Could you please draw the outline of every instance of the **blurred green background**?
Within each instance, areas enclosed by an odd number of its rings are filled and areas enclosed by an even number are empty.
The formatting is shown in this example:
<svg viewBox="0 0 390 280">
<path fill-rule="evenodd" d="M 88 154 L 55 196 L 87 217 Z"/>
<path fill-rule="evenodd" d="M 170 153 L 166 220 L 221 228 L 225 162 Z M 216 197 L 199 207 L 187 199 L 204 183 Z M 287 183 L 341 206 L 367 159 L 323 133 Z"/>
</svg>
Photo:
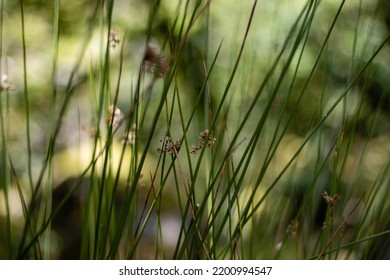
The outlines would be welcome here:
<svg viewBox="0 0 390 280">
<path fill-rule="evenodd" d="M 72 0 L 60 1 L 60 13 L 59 40 L 53 37 L 54 6 L 56 1 L 32 0 L 23 0 L 25 21 L 27 66 L 27 80 L 29 91 L 31 142 L 34 179 L 38 176 L 48 140 L 50 125 L 48 118 L 52 109 L 51 97 L 54 83 L 60 103 L 74 65 L 80 64 L 75 81 L 77 85 L 61 129 L 56 146 L 56 156 L 54 160 L 54 185 L 58 186 L 66 180 L 81 173 L 90 155 L 88 128 L 93 119 L 94 98 L 91 94 L 90 74 L 99 71 L 102 39 L 105 35 L 99 25 L 88 25 L 99 1 L 91 0 Z M 357 65 L 362 65 L 390 32 L 390 1 L 386 0 L 347 1 L 317 69 L 296 115 L 267 174 L 264 184 L 270 182 L 288 161 L 297 149 L 305 135 L 331 105 L 355 74 Z M 373 185 L 377 177 L 389 163 L 390 145 L 390 46 L 389 41 L 370 67 L 365 82 L 358 83 L 348 94 L 346 133 L 352 122 L 356 121 L 355 142 L 351 154 L 347 157 L 346 171 L 340 183 L 346 187 L 352 185 L 362 191 L 368 186 Z M 210 63 L 221 42 L 221 51 L 209 84 L 209 90 L 212 94 L 212 104 L 217 104 L 222 94 L 238 53 L 249 17 L 253 1 L 213 0 L 204 18 L 196 23 L 188 37 L 177 72 L 181 90 L 185 92 L 184 101 L 191 106 L 196 99 L 205 77 L 204 61 Z M 302 0 L 266 0 L 258 3 L 244 53 L 235 79 L 231 88 L 229 124 L 233 132 L 239 118 L 264 78 L 295 19 L 306 2 Z M 1 93 L 1 104 L 6 125 L 8 154 L 12 158 L 21 181 L 27 181 L 27 167 L 23 69 L 23 56 L 20 2 L 13 0 L 1 0 L 2 10 L 1 72 L 13 86 L 12 90 Z M 120 45 L 111 51 L 111 87 L 114 94 L 118 74 L 120 49 L 124 43 L 123 71 L 118 106 L 122 111 L 127 112 L 133 86 L 136 81 L 146 39 L 151 0 L 116 0 L 113 13 L 112 28 L 117 31 Z M 337 0 L 322 1 L 311 30 L 293 92 L 298 92 L 305 83 L 321 44 L 341 1 Z M 151 43 L 161 49 L 165 56 L 169 58 L 169 48 L 165 38 L 178 35 L 179 29 L 170 34 L 173 18 L 185 8 L 185 0 L 162 0 L 153 24 Z M 311 151 L 317 148 L 309 145 L 303 152 L 294 170 L 293 179 L 283 178 L 279 184 L 287 186 L 294 185 L 294 189 L 304 193 L 307 175 L 313 173 L 312 166 L 316 159 Z M 340 132 L 343 111 L 341 103 L 326 121 L 324 133 L 330 137 L 324 145 L 329 147 Z M 5 242 L 5 208 L 3 186 L 0 186 L 0 258 L 6 257 L 1 244 Z M 23 216 L 17 188 L 10 189 L 11 212 L 16 221 Z M 156 134 L 147 168 L 153 169 L 157 155 L 155 151 L 166 128 L 162 124 Z M 277 113 L 290 84 L 284 82 L 270 115 Z M 57 71 L 53 80 L 52 73 L 53 47 L 57 42 L 59 47 Z M 158 94 L 164 84 L 160 79 L 153 88 L 150 107 L 156 106 L 153 94 Z M 198 111 L 199 129 L 192 132 L 194 139 L 203 126 L 203 112 Z M 167 208 L 167 220 L 173 224 L 166 229 L 178 227 L 175 217 L 171 219 L 171 211 Z M 284 188 L 275 197 L 276 201 L 292 194 Z M 325 189 L 332 172 L 330 167 L 328 177 L 325 173 L 320 179 Z M 180 138 L 180 125 L 177 119 L 177 130 L 173 129 L 174 138 Z M 364 146 L 366 155 L 362 165 L 358 160 Z M 362 110 L 357 116 L 361 94 L 364 94 Z M 261 211 L 272 211 L 272 206 L 267 204 Z M 80 62 L 79 55 L 83 49 L 85 54 Z M 91 35 L 87 46 L 82 42 Z M 235 158 L 241 156 L 238 148 Z M 286 253 L 285 258 L 295 257 Z M 266 93 L 260 98 L 268 99 Z M 263 108 L 259 106 L 256 110 L 261 112 Z M 265 137 L 262 141 L 271 141 Z"/>
</svg>

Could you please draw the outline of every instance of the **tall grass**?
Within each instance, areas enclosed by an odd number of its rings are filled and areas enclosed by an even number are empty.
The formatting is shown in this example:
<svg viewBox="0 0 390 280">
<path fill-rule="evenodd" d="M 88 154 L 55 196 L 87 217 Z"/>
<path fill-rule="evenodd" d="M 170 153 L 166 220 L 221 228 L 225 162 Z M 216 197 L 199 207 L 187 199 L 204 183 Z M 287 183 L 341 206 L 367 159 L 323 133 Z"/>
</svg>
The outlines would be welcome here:
<svg viewBox="0 0 390 280">
<path fill-rule="evenodd" d="M 88 6 L 80 28 L 71 31 L 82 33 L 73 56 L 64 55 L 63 39 L 64 3 L 54 0 L 51 12 L 51 37 L 46 68 L 48 75 L 38 87 L 31 76 L 33 41 L 26 40 L 31 29 L 26 20 L 31 12 L 30 2 L 21 0 L 18 4 L 1 1 L 1 24 L 0 49 L 2 65 L 1 74 L 7 74 L 7 45 L 5 14 L 18 15 L 20 32 L 19 65 L 20 84 L 12 85 L 8 76 L 2 76 L 0 116 L 1 130 L 1 210 L 0 257 L 11 259 L 42 259 L 65 258 L 100 259 L 358 259 L 387 258 L 389 253 L 389 172 L 388 87 L 379 77 L 389 70 L 380 62 L 389 56 L 389 35 L 378 32 L 373 41 L 365 35 L 376 30 L 376 18 L 363 13 L 368 4 L 363 1 L 351 8 L 344 0 L 333 6 L 325 1 L 309 0 L 288 12 L 288 28 L 281 22 L 269 20 L 270 24 L 261 26 L 262 18 L 269 9 L 258 1 L 248 1 L 239 9 L 241 17 L 231 16 L 231 23 L 216 20 L 231 3 L 214 1 L 178 1 L 171 14 L 165 1 L 150 1 L 150 5 L 137 4 L 138 13 L 149 12 L 137 32 L 133 26 L 120 27 L 118 13 L 125 3 L 115 0 L 80 4 Z M 234 24 L 230 39 L 216 36 L 221 24 Z M 345 32 L 347 16 L 354 18 L 352 31 Z M 341 54 L 334 50 L 339 44 L 352 50 Z M 269 41 L 258 37 L 269 27 Z M 16 117 L 24 123 L 14 129 Z M 376 94 L 376 102 L 370 103 L 372 94 Z M 380 83 L 379 92 L 372 86 Z M 22 125 L 24 134 L 17 130 Z"/>
</svg>

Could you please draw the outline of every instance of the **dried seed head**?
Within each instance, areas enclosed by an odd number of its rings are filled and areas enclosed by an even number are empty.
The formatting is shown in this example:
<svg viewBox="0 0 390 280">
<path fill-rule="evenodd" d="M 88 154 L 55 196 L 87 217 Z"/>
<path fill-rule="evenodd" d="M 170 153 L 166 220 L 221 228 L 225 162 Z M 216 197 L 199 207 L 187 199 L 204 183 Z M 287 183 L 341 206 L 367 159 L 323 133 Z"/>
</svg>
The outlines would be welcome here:
<svg viewBox="0 0 390 280">
<path fill-rule="evenodd" d="M 107 122 L 110 126 L 112 123 L 113 127 L 120 126 L 124 118 L 123 119 L 123 115 L 120 110 L 120 109 L 114 106 L 115 105 L 110 105 L 108 109 L 108 111 Z"/>
<path fill-rule="evenodd" d="M 146 48 L 145 54 L 144 57 L 144 61 L 147 61 L 151 63 L 159 63 L 161 58 L 160 51 L 156 48 L 158 47 L 148 45 Z"/>
<path fill-rule="evenodd" d="M 327 192 L 326 191 L 322 193 L 322 195 L 325 200 L 327 204 L 329 209 L 334 209 L 336 205 L 337 205 L 340 200 L 340 196 L 337 194 L 336 194 L 333 196 L 329 196 Z"/>
<path fill-rule="evenodd" d="M 169 136 L 165 136 L 159 141 L 162 143 L 162 147 L 161 148 L 157 148 L 157 152 L 161 154 L 163 153 L 167 153 L 173 155 L 177 155 L 181 147 L 181 142 L 180 140 L 176 140 L 174 143 L 173 139 Z"/>
<path fill-rule="evenodd" d="M 193 155 L 196 155 L 198 151 L 203 149 L 205 146 L 211 149 L 215 142 L 216 138 L 214 138 L 210 135 L 209 130 L 203 130 L 205 131 L 201 131 L 198 138 L 199 140 L 198 144 L 199 145 L 195 146 L 193 144 L 191 152 Z"/>
<path fill-rule="evenodd" d="M 153 74 L 155 77 L 159 78 L 164 77 L 167 73 L 169 69 L 168 65 L 164 57 L 156 47 L 148 45 L 146 48 L 142 65 L 142 71 Z"/>
<path fill-rule="evenodd" d="M 118 38 L 118 32 L 116 30 L 112 29 L 111 29 L 109 33 L 109 41 L 112 49 L 114 49 L 119 45 L 120 41 Z"/>
</svg>

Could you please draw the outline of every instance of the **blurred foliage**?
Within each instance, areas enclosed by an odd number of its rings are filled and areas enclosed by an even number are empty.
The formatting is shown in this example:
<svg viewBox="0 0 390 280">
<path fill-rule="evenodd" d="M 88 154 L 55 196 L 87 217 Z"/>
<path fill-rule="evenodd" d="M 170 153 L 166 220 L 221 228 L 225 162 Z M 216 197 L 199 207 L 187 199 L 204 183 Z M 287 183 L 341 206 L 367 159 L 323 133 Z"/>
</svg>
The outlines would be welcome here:
<svg viewBox="0 0 390 280">
<path fill-rule="evenodd" d="M 299 106 L 273 167 L 274 174 L 269 174 L 269 179 L 280 170 L 301 143 L 302 138 L 323 115 L 326 108 L 353 77 L 357 66 L 363 64 L 390 31 L 390 1 L 386 0 L 347 1 L 315 74 L 308 88 L 309 92 Z M 80 172 L 70 158 L 79 158 L 82 153 L 78 145 L 89 137 L 83 128 L 88 127 L 93 118 L 91 114 L 91 87 L 88 83 L 88 77 L 95 74 L 101 65 L 99 48 L 101 41 L 100 25 L 104 25 L 103 20 L 97 19 L 92 30 L 88 30 L 94 11 L 101 8 L 101 1 L 93 0 L 60 0 L 60 11 L 58 69 L 54 80 L 59 96 L 58 103 L 63 98 L 64 90 L 74 65 L 80 62 L 80 68 L 76 78 L 78 85 L 57 144 L 59 166 L 55 180 L 57 184 Z M 206 75 L 205 62 L 208 66 L 221 43 L 222 48 L 208 87 L 212 97 L 211 104 L 215 109 L 222 94 L 240 47 L 253 1 L 213 0 L 205 18 L 198 22 L 190 34 L 178 67 L 179 86 L 185 94 L 182 99 L 190 105 L 194 103 Z M 361 174 L 352 174 L 339 180 L 347 187 L 349 180 L 357 180 L 363 190 L 367 181 L 373 181 L 377 172 L 389 160 L 390 146 L 390 47 L 388 43 L 366 73 L 367 79 L 358 83 L 348 95 L 348 108 L 345 133 L 356 128 L 357 143 L 356 148 L 358 154 L 368 134 L 374 139 L 367 144 L 369 158 Z M 23 0 L 26 26 L 27 72 L 31 111 L 31 128 L 33 161 L 38 167 L 41 162 L 48 139 L 50 103 L 53 82 L 51 78 L 54 37 L 53 39 L 54 1 L 36 0 Z M 306 1 L 277 0 L 260 2 L 255 14 L 253 25 L 237 75 L 230 90 L 234 92 L 230 100 L 232 115 L 240 115 L 245 110 L 281 47 L 291 25 Z M 25 128 L 23 94 L 23 79 L 20 10 L 20 1 L 5 0 L 3 11 L 1 73 L 6 73 L 15 88 L 8 97 L 9 135 L 9 152 L 15 160 L 16 170 L 21 174 L 26 174 L 26 154 L 20 147 L 25 147 Z M 125 109 L 128 105 L 142 55 L 151 0 L 115 0 L 112 27 L 118 32 L 120 40 L 124 45 L 124 70 L 118 107 Z M 293 95 L 288 101 L 287 108 L 296 104 L 294 98 L 306 82 L 309 72 L 340 1 L 330 0 L 321 3 L 305 48 Z M 153 24 L 151 41 L 169 58 L 170 44 L 166 39 L 179 40 L 180 29 L 172 21 L 178 10 L 185 8 L 185 1 L 163 1 Z M 283 184 L 295 186 L 301 196 L 305 193 L 306 174 L 314 172 L 310 166 L 316 159 L 310 156 L 310 146 L 303 153 L 294 171 L 297 175 L 293 181 L 283 180 Z M 326 122 L 326 133 L 329 137 L 328 148 L 338 134 L 342 120 L 342 103 Z M 114 92 L 118 71 L 120 47 L 112 51 L 110 89 Z M 289 84 L 283 83 L 272 110 L 275 115 L 286 102 L 284 93 L 289 90 Z M 83 61 L 77 61 L 82 41 L 90 32 L 92 37 Z M 149 106 L 156 106 L 153 94 L 157 94 L 162 86 L 160 81 L 152 90 Z M 331 170 L 319 178 L 321 185 L 330 185 Z M 356 159 L 353 155 L 348 158 L 348 167 L 355 171 Z M 203 128 L 204 111 L 199 110 L 197 117 L 200 121 L 198 131 Z M 279 197 L 281 206 L 292 193 L 286 191 Z M 233 131 L 238 118 L 232 117 L 227 121 Z M 0 209 L 0 229 L 4 223 L 4 209 Z M 364 93 L 359 118 L 355 118 L 359 109 L 360 95 Z M 270 213 L 272 206 L 267 204 L 264 208 L 264 213 Z M 272 85 L 261 97 L 266 100 Z M 163 127 L 155 133 L 161 136 L 165 133 Z M 0 230 L 0 259 L 3 236 Z M 319 212 L 319 227 L 324 218 Z M 264 142 L 270 141 L 270 136 L 264 135 Z M 21 210 L 14 209 L 16 215 L 21 215 Z M 293 75 L 295 69 L 291 68 L 288 74 Z M 255 109 L 260 113 L 264 108 L 260 107 Z M 155 148 L 160 138 L 156 137 Z M 324 97 L 324 91 L 331 93 Z M 236 156 L 241 155 L 238 148 Z M 197 131 L 192 136 L 196 139 Z M 373 125 L 374 117 L 377 123 Z"/>
</svg>

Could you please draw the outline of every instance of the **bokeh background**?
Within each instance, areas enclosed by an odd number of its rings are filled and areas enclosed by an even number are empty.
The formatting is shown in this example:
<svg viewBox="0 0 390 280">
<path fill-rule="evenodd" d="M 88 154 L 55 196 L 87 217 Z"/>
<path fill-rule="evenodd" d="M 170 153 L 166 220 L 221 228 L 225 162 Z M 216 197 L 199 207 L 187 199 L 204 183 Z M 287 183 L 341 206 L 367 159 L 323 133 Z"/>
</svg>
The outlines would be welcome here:
<svg viewBox="0 0 390 280">
<path fill-rule="evenodd" d="M 23 0 L 26 42 L 27 78 L 29 92 L 32 165 L 33 179 L 38 176 L 47 145 L 50 126 L 49 116 L 52 109 L 51 97 L 54 83 L 60 101 L 74 66 L 79 63 L 77 75 L 74 80 L 77 85 L 61 129 L 56 146 L 53 183 L 54 190 L 82 172 L 90 155 L 88 127 L 93 120 L 92 107 L 96 106 L 91 92 L 90 75 L 98 70 L 100 66 L 102 39 L 105 35 L 101 26 L 90 26 L 89 22 L 97 6 L 95 0 L 72 0 L 60 1 L 60 14 L 59 39 L 54 38 L 53 12 L 56 1 L 34 0 Z M 325 59 L 321 60 L 306 94 L 273 162 L 267 176 L 269 183 L 284 166 L 299 147 L 303 137 L 333 103 L 355 74 L 355 66 L 363 64 L 390 33 L 390 1 L 386 0 L 347 1 L 325 50 Z M 347 170 L 340 183 L 346 187 L 352 185 L 362 191 L 368 186 L 372 186 L 382 170 L 389 170 L 390 138 L 390 43 L 388 42 L 370 67 L 365 84 L 356 84 L 348 95 L 347 120 L 357 121 L 353 151 L 347 160 Z M 177 69 L 178 79 L 185 94 L 182 98 L 191 106 L 196 99 L 205 77 L 204 61 L 210 62 L 221 43 L 221 51 L 208 87 L 215 105 L 222 94 L 238 53 L 249 17 L 253 1 L 213 0 L 205 17 L 197 22 L 190 33 Z M 288 32 L 306 1 L 300 0 L 271 0 L 258 2 L 246 47 L 232 88 L 230 124 L 234 128 L 236 121 L 245 109 L 274 60 Z M 28 181 L 25 107 L 23 94 L 24 90 L 24 78 L 20 2 L 13 0 L 2 0 L 1 72 L 12 86 L 9 91 L 1 93 L 1 104 L 7 131 L 7 147 L 21 181 Z M 137 78 L 146 39 L 151 0 L 115 0 L 111 27 L 117 31 L 120 45 L 111 51 L 111 87 L 114 94 L 118 74 L 120 49 L 123 43 L 123 69 L 118 106 L 123 112 L 128 108 L 132 90 Z M 312 26 L 294 91 L 298 92 L 304 84 L 341 0 L 324 0 L 321 5 Z M 151 33 L 151 43 L 159 48 L 166 57 L 170 56 L 166 38 L 177 35 L 180 30 L 171 31 L 172 19 L 185 8 L 185 0 L 162 0 Z M 294 190 L 304 193 L 307 175 L 313 172 L 311 168 L 316 159 L 311 151 L 310 144 L 303 152 L 294 170 L 294 176 L 281 179 L 280 185 L 294 185 Z M 330 136 L 325 146 L 330 146 L 340 132 L 343 110 L 341 103 L 326 121 L 324 132 Z M 166 235 L 166 244 L 175 244 L 175 231 L 181 225 L 174 210 L 166 209 L 164 230 L 173 232 Z M 5 217 L 4 186 L 0 186 L 0 258 L 5 258 Z M 17 188 L 13 187 L 9 192 L 11 212 L 16 221 L 23 215 Z M 146 167 L 152 170 L 158 156 L 155 152 L 165 128 L 163 124 L 156 132 L 157 136 Z M 52 71 L 53 47 L 58 43 L 58 69 L 53 78 Z M 273 110 L 277 112 L 283 102 L 283 92 L 288 90 L 288 83 L 282 85 L 281 92 L 276 99 Z M 194 139 L 203 126 L 204 114 L 200 110 L 196 116 L 199 120 L 198 129 L 192 132 Z M 161 90 L 164 83 L 160 80 L 154 85 L 150 106 L 155 107 L 153 93 Z M 330 167 L 321 177 L 324 188 L 332 176 Z M 364 90 L 363 109 L 355 119 Z M 357 161 L 364 148 L 366 155 L 362 164 Z M 64 223 L 63 232 L 78 225 Z M 177 121 L 178 130 L 171 130 L 179 138 L 181 124 Z M 288 191 L 281 191 L 277 194 L 285 197 L 293 194 Z M 174 201 L 175 194 L 173 190 L 166 199 Z M 265 206 L 262 211 L 271 211 L 272 206 Z M 286 258 L 295 257 L 292 253 L 282 256 Z M 389 229 L 388 219 L 382 227 Z M 350 205 L 359 197 L 351 197 Z M 85 53 L 80 61 L 80 54 L 83 49 Z"/>
</svg>

